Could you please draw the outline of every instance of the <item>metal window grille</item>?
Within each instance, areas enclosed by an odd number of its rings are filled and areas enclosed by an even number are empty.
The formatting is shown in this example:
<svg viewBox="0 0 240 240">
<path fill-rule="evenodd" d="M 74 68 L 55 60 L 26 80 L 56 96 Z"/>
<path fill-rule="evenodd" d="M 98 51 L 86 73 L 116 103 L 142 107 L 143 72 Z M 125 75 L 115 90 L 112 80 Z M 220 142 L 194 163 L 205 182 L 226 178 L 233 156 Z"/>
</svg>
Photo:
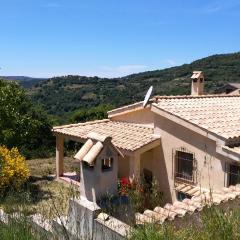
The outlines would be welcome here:
<svg viewBox="0 0 240 240">
<path fill-rule="evenodd" d="M 195 184 L 197 181 L 197 162 L 195 158 L 195 154 L 189 151 L 186 148 L 183 147 L 176 149 L 173 150 L 173 170 L 174 182 L 177 183 L 184 183 Z"/>
<path fill-rule="evenodd" d="M 233 185 L 239 184 L 240 182 L 240 166 L 238 165 L 236 165 L 230 164 L 228 170 L 228 186 Z"/>
</svg>

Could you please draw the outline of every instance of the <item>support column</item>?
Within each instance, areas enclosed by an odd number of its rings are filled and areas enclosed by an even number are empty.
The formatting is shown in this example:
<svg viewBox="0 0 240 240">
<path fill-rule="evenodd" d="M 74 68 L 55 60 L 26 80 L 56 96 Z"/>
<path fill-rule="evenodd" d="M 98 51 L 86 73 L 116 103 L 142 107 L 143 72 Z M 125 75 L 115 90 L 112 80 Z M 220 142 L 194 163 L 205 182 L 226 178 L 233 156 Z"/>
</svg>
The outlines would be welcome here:
<svg viewBox="0 0 240 240">
<path fill-rule="evenodd" d="M 56 176 L 57 180 L 61 175 L 62 177 L 64 172 L 63 170 L 63 166 L 64 150 L 64 138 L 61 136 L 57 135 L 56 138 Z"/>
<path fill-rule="evenodd" d="M 134 155 L 130 157 L 130 167 L 129 176 L 131 180 L 139 180 L 140 178 L 140 155 L 139 153 L 135 153 Z"/>
</svg>

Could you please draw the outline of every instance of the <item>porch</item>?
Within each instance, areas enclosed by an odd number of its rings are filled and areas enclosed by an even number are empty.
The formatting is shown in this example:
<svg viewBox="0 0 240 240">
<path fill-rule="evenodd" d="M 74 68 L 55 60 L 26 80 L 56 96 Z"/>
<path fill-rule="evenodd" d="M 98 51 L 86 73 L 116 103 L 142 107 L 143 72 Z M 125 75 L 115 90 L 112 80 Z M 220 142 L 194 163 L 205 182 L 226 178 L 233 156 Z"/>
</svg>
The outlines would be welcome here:
<svg viewBox="0 0 240 240">
<path fill-rule="evenodd" d="M 64 140 L 71 140 L 82 144 L 86 142 L 88 134 L 92 132 L 112 137 L 112 141 L 115 147 L 122 153 L 118 155 L 118 177 L 128 177 L 133 180 L 139 178 L 143 171 L 148 172 L 151 177 L 151 170 L 152 166 L 149 170 L 149 166 L 152 165 L 152 161 L 151 151 L 160 145 L 160 137 L 153 135 L 153 128 L 142 125 L 130 123 L 111 121 L 107 119 L 106 120 L 96 121 L 62 126 L 53 128 L 53 133 L 56 137 L 56 179 L 79 186 L 80 182 L 79 175 L 80 177 L 80 166 L 79 162 L 76 162 L 76 172 L 64 172 Z"/>
</svg>

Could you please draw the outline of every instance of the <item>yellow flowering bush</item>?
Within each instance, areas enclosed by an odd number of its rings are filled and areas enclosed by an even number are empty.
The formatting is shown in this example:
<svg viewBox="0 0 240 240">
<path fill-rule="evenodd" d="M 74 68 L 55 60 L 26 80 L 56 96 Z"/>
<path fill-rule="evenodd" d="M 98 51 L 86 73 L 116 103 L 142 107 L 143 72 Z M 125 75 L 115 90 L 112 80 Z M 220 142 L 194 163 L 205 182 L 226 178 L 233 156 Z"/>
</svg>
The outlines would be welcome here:
<svg viewBox="0 0 240 240">
<path fill-rule="evenodd" d="M 9 188 L 16 190 L 20 188 L 23 183 L 29 178 L 29 170 L 25 159 L 19 152 L 17 148 L 13 148 L 10 150 L 4 146 L 0 146 L 0 193 L 2 193 L 8 189 Z"/>
</svg>

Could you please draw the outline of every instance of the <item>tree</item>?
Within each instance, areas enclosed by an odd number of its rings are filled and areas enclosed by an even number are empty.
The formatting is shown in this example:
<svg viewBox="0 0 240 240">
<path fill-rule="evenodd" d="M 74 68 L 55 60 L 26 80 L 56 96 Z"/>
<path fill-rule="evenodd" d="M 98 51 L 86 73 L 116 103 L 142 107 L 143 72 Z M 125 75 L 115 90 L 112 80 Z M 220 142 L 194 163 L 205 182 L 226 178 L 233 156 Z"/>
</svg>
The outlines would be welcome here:
<svg viewBox="0 0 240 240">
<path fill-rule="evenodd" d="M 38 106 L 35 107 L 30 100 L 26 95 L 24 90 L 15 82 L 0 80 L 0 144 L 6 145 L 8 148 L 17 147 L 27 158 L 35 156 L 44 156 L 49 145 L 52 145 L 53 141 L 51 133 L 51 123 L 46 113 Z"/>
<path fill-rule="evenodd" d="M 82 108 L 74 112 L 70 119 L 70 122 L 77 122 L 75 123 L 82 122 L 96 120 L 107 118 L 107 111 L 108 111 L 114 108 L 114 106 L 109 104 L 101 104 L 96 107 L 88 108 Z"/>
</svg>

